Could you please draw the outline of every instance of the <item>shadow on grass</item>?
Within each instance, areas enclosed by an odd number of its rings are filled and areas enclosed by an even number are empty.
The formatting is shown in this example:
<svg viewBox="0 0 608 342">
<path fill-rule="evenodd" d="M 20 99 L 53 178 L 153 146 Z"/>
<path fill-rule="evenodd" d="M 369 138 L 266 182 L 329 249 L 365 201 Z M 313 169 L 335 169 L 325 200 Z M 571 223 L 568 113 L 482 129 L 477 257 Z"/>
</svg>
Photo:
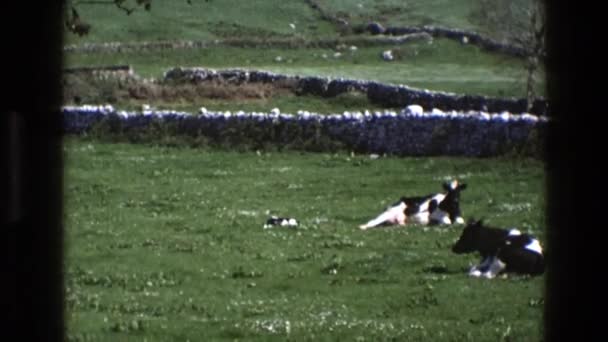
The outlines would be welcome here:
<svg viewBox="0 0 608 342">
<path fill-rule="evenodd" d="M 464 269 L 448 269 L 448 267 L 441 265 L 432 265 L 434 266 L 429 266 L 425 267 L 422 269 L 422 273 L 431 274 L 443 275 L 452 274 L 460 274 L 467 271 Z"/>
</svg>

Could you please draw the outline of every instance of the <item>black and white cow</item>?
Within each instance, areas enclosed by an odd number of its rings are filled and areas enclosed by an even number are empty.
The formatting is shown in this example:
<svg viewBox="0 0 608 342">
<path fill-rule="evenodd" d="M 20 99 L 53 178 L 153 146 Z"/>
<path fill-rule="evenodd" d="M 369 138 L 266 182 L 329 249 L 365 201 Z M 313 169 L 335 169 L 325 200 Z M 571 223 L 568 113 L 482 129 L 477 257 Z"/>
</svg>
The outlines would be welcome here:
<svg viewBox="0 0 608 342">
<path fill-rule="evenodd" d="M 442 184 L 446 193 L 439 193 L 416 197 L 401 197 L 400 200 L 388 208 L 382 213 L 375 218 L 358 227 L 363 230 L 381 225 L 404 225 L 407 223 L 414 223 L 435 225 L 436 224 L 451 224 L 453 223 L 464 224 L 460 208 L 460 192 L 468 187 L 465 183 L 459 184 L 457 180 Z"/>
<path fill-rule="evenodd" d="M 270 216 L 264 225 L 265 230 L 266 229 L 271 228 L 274 226 L 278 226 L 297 227 L 298 225 L 298 221 L 294 218 L 290 218 L 274 216 Z"/>
<path fill-rule="evenodd" d="M 472 220 L 466 225 L 459 239 L 452 247 L 452 251 L 457 254 L 479 252 L 481 256 L 481 263 L 471 268 L 469 272 L 470 276 L 478 277 L 493 278 L 500 273 L 513 273 L 535 275 L 543 274 L 545 265 L 542 249 L 538 240 L 530 235 L 522 233 L 516 229 L 504 229 L 485 226 L 481 220 L 476 221 Z"/>
</svg>

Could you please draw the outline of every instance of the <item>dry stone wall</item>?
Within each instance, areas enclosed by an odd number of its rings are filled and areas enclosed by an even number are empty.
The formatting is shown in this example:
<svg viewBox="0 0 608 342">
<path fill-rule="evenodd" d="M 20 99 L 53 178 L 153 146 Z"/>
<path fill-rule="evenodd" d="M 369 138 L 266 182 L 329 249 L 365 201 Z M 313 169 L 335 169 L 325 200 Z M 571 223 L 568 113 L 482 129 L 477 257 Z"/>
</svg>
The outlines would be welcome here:
<svg viewBox="0 0 608 342">
<path fill-rule="evenodd" d="M 357 91 L 365 93 L 370 101 L 385 107 L 405 107 L 412 104 L 417 104 L 428 109 L 436 108 L 445 111 L 456 111 L 463 112 L 470 111 L 522 113 L 527 112 L 527 100 L 523 98 L 503 98 L 475 95 L 464 95 L 452 93 L 425 90 L 412 88 L 404 85 L 393 85 L 370 81 L 356 80 L 340 78 L 288 76 L 265 71 L 256 71 L 237 69 L 215 71 L 217 70 L 202 68 L 183 68 L 179 67 L 166 71 L 163 81 L 172 82 L 204 82 L 218 79 L 240 83 L 245 82 L 256 82 L 269 83 L 283 81 L 293 82 L 297 84 L 298 91 L 303 94 L 310 94 L 319 96 L 332 97 L 348 91 Z M 537 98 L 533 103 L 529 112 L 543 116 L 548 114 L 548 102 L 542 98 Z"/>
<path fill-rule="evenodd" d="M 197 114 L 183 112 L 146 110 L 133 112 L 117 110 L 110 106 L 63 107 L 65 133 L 80 134 L 90 131 L 98 125 L 104 124 L 116 133 L 131 134 L 144 131 L 151 126 L 170 126 L 174 135 L 203 136 L 214 142 L 224 141 L 273 144 L 277 146 L 290 146 L 296 148 L 312 148 L 320 151 L 327 146 L 337 146 L 362 153 L 383 153 L 401 156 L 429 156 L 436 155 L 485 157 L 502 155 L 513 152 L 542 158 L 542 145 L 549 120 L 545 117 L 528 114 L 515 115 L 505 112 L 492 114 L 483 112 L 443 112 L 436 110 L 431 112 L 415 113 L 407 110 L 375 112 L 345 112 L 341 114 L 322 114 L 300 111 L 295 114 L 281 113 L 277 108 L 270 113 L 248 112 L 214 112 L 203 109 Z"/>
</svg>

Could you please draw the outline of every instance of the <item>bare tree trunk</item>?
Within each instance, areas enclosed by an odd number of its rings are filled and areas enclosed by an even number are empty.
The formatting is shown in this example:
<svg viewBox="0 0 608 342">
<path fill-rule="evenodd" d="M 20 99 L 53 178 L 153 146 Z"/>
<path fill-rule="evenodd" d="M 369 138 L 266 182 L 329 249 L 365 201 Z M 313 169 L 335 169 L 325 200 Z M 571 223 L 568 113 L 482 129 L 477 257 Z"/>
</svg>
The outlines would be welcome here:
<svg viewBox="0 0 608 342">
<path fill-rule="evenodd" d="M 534 86 L 536 78 L 535 76 L 538 66 L 538 59 L 534 56 L 528 56 L 527 70 L 526 93 L 526 98 L 527 102 L 526 109 L 529 113 L 533 105 L 534 100 L 536 96 Z"/>
<path fill-rule="evenodd" d="M 530 55 L 527 59 L 527 81 L 526 88 L 527 108 L 528 112 L 532 108 L 536 93 L 535 92 L 534 86 L 536 79 L 536 73 L 538 69 L 539 63 L 544 57 L 545 51 L 545 19 L 544 8 L 540 0 L 537 0 L 532 10 L 532 13 L 530 19 L 530 33 L 528 45 L 530 49 Z"/>
</svg>

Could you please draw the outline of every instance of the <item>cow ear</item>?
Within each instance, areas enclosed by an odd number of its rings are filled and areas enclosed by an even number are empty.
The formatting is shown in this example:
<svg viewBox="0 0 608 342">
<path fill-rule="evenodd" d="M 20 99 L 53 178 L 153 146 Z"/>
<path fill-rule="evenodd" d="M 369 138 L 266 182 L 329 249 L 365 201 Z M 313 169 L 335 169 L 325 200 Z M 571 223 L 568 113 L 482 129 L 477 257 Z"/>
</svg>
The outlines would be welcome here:
<svg viewBox="0 0 608 342">
<path fill-rule="evenodd" d="M 443 189 L 447 191 L 450 191 L 451 189 L 451 184 L 447 182 L 443 183 Z"/>
</svg>

